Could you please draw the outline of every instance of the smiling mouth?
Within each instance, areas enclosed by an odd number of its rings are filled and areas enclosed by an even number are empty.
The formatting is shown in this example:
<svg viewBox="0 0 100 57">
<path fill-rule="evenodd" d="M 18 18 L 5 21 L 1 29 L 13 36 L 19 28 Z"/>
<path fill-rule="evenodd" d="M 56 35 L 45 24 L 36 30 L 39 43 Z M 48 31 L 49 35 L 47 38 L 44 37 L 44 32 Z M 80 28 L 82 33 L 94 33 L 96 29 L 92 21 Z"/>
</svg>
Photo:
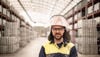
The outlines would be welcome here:
<svg viewBox="0 0 100 57">
<path fill-rule="evenodd" d="M 62 36 L 60 35 L 54 35 L 58 38 L 60 38 Z"/>
<path fill-rule="evenodd" d="M 54 36 L 62 36 L 58 34 L 57 34 Z"/>
</svg>

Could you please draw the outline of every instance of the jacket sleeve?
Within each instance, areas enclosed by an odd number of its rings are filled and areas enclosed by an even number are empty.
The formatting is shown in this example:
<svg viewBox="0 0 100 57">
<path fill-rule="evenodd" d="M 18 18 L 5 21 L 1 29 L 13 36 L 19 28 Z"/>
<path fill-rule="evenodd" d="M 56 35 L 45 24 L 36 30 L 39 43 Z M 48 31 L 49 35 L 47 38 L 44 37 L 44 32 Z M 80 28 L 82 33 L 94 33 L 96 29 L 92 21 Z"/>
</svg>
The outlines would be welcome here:
<svg viewBox="0 0 100 57">
<path fill-rule="evenodd" d="M 77 51 L 75 46 L 74 45 L 71 49 L 69 57 L 77 57 Z"/>
<path fill-rule="evenodd" d="M 46 57 L 45 50 L 43 46 L 42 45 L 39 55 L 39 57 Z"/>
</svg>

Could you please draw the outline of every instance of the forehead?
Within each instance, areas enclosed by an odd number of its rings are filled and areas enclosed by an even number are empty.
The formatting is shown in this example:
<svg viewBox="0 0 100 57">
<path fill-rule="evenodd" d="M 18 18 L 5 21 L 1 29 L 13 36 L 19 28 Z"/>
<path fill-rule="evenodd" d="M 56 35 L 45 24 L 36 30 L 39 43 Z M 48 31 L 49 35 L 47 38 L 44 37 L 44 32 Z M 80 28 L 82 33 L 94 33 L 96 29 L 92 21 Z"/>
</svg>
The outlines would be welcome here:
<svg viewBox="0 0 100 57">
<path fill-rule="evenodd" d="M 57 25 L 53 25 L 52 28 L 64 28 L 64 26 Z"/>
</svg>

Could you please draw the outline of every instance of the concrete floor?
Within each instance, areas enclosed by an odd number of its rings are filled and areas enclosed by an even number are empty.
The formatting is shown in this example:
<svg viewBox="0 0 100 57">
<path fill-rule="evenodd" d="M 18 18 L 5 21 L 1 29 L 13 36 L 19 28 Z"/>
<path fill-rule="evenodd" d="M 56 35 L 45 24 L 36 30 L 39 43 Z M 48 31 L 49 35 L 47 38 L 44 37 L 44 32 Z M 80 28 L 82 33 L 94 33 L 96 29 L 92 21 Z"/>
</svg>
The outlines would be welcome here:
<svg viewBox="0 0 100 57">
<path fill-rule="evenodd" d="M 41 45 L 48 39 L 44 38 L 37 38 L 33 40 L 29 43 L 29 44 L 22 49 L 21 48 L 18 52 L 11 54 L 5 54 L 7 55 L 3 54 L 0 54 L 0 57 L 38 57 L 39 51 L 41 47 Z"/>
<path fill-rule="evenodd" d="M 41 47 L 41 45 L 47 41 L 47 39 L 45 38 L 40 38 L 42 37 L 38 38 L 37 38 L 31 41 L 27 46 L 22 49 L 21 49 L 15 53 L 11 54 L 5 54 L 7 55 L 3 54 L 0 54 L 0 57 L 38 57 L 39 51 Z M 78 54 L 78 57 L 100 57 L 100 55 L 86 55 Z"/>
</svg>

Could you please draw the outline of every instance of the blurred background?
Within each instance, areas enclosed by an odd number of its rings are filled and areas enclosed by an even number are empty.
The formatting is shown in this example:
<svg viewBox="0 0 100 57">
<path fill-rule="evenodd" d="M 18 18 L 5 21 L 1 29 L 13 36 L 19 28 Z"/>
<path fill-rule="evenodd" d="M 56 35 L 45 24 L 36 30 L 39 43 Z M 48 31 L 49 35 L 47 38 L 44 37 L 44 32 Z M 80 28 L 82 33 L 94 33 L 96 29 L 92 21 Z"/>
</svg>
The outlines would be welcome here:
<svg viewBox="0 0 100 57">
<path fill-rule="evenodd" d="M 55 15 L 63 15 L 68 23 L 68 30 L 70 34 L 71 38 L 71 40 L 75 45 L 77 49 L 78 53 L 78 57 L 100 57 L 100 0 L 0 0 L 0 57 L 38 57 L 39 52 L 42 44 L 46 42 L 50 31 L 50 18 Z"/>
</svg>

